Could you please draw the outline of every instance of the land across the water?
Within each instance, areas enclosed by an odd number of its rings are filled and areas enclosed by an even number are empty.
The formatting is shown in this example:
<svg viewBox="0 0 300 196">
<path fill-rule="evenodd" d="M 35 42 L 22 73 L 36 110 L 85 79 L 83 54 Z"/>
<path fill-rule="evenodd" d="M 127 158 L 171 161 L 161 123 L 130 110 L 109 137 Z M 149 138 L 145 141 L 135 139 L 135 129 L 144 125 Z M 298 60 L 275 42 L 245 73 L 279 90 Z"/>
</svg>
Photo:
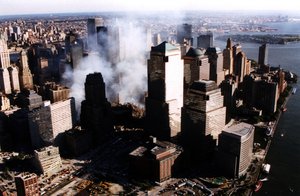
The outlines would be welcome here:
<svg viewBox="0 0 300 196">
<path fill-rule="evenodd" d="M 273 44 L 285 44 L 297 42 L 300 42 L 300 35 L 298 34 L 251 34 L 235 34 L 233 35 L 224 35 L 216 37 L 216 39 L 220 40 L 225 41 L 230 37 L 234 42 L 240 42 L 257 43 L 262 44 L 266 43 Z"/>
</svg>

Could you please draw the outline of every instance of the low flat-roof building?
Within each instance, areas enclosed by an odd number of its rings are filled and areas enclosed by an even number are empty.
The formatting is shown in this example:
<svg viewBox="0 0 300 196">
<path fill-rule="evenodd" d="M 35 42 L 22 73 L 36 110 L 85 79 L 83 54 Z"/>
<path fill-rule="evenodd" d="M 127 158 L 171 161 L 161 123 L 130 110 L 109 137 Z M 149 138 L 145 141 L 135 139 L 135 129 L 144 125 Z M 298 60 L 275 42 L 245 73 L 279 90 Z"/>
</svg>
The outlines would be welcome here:
<svg viewBox="0 0 300 196">
<path fill-rule="evenodd" d="M 50 176 L 56 173 L 61 170 L 62 164 L 61 158 L 60 156 L 58 147 L 51 146 L 47 146 L 49 147 L 42 148 L 34 151 L 34 153 L 38 169 L 39 169 L 39 171 L 45 175 Z"/>
<path fill-rule="evenodd" d="M 129 154 L 130 158 L 130 169 L 132 174 L 136 177 L 140 178 L 144 178 L 160 182 L 164 181 L 170 178 L 174 173 L 178 167 L 179 163 L 179 155 L 183 152 L 182 148 L 170 142 L 164 141 L 158 141 L 155 137 L 151 137 L 152 140 L 145 145 L 137 148 Z"/>
</svg>

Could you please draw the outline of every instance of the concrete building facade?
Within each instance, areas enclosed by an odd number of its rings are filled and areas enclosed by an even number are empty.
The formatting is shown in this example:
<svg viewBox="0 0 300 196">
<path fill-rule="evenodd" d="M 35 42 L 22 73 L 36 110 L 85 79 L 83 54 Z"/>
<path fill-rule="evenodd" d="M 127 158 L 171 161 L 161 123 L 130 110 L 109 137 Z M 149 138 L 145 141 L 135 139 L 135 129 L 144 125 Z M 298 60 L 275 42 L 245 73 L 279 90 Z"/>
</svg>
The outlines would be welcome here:
<svg viewBox="0 0 300 196">
<path fill-rule="evenodd" d="M 162 139 L 168 139 L 175 136 L 180 132 L 181 116 L 181 108 L 183 105 L 183 88 L 184 68 L 183 61 L 181 58 L 181 53 L 179 48 L 166 42 L 164 42 L 159 45 L 151 48 L 150 58 L 148 61 L 148 96 L 146 99 L 146 119 L 147 123 L 146 128 L 150 134 Z"/>
<path fill-rule="evenodd" d="M 58 147 L 51 146 L 47 146 L 49 147 L 42 148 L 34 151 L 34 154 L 38 170 L 43 174 L 50 177 L 51 176 L 54 174 L 55 174 L 60 171 L 62 167 L 62 163 Z"/>
<path fill-rule="evenodd" d="M 213 139 L 217 140 L 219 135 L 223 129 L 225 125 L 226 109 L 223 105 L 224 99 L 221 93 L 221 89 L 219 89 L 214 81 L 200 80 L 194 82 L 190 87 L 188 91 L 187 96 L 184 103 L 184 107 L 182 109 L 182 130 L 184 137 L 205 136 L 212 135 Z"/>
<path fill-rule="evenodd" d="M 38 182 L 38 178 L 36 174 L 32 173 L 21 173 L 15 177 L 15 183 L 17 192 L 17 196 L 39 196 L 40 194 Z"/>
<path fill-rule="evenodd" d="M 183 152 L 182 148 L 172 143 L 163 141 L 159 141 L 154 137 L 152 137 L 150 142 L 145 146 L 141 146 L 137 148 L 129 154 L 130 167 L 130 171 L 133 176 L 139 178 L 144 178 L 158 182 L 162 182 L 167 180 L 173 176 L 176 171 L 180 166 L 179 156 Z"/>
<path fill-rule="evenodd" d="M 213 47 L 213 34 L 211 32 L 207 32 L 209 33 L 203 34 L 198 35 L 197 40 L 197 46 L 198 48 L 202 48 L 206 49 L 210 47 Z"/>
<path fill-rule="evenodd" d="M 20 86 L 21 90 L 26 88 L 27 89 L 33 89 L 33 78 L 31 72 L 31 70 L 29 69 L 27 53 L 24 49 L 21 53 L 21 59 L 19 70 L 19 76 Z"/>
<path fill-rule="evenodd" d="M 218 164 L 219 162 L 219 167 L 222 171 L 224 175 L 231 177 L 239 177 L 245 174 L 250 164 L 251 164 L 253 147 L 254 135 L 254 126 L 250 124 L 244 123 L 240 123 L 236 124 L 233 124 L 226 127 L 219 136 L 219 143 L 218 147 L 219 159 Z"/>
</svg>

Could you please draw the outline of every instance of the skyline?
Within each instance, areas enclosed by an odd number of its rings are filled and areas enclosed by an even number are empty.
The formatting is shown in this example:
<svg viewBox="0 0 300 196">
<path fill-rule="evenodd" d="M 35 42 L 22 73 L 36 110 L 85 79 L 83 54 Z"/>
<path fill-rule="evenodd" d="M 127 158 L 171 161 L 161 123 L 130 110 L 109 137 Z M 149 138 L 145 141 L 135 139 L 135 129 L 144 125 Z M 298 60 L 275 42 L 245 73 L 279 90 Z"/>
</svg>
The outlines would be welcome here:
<svg viewBox="0 0 300 196">
<path fill-rule="evenodd" d="M 77 0 L 46 0 L 42 1 L 36 0 L 27 1 L 23 0 L 0 0 L 0 15 L 4 16 L 7 15 L 40 14 L 57 13 L 91 12 L 116 11 L 132 11 L 136 12 L 159 11 L 194 11 L 198 10 L 217 11 L 229 11 L 233 10 L 248 11 L 276 11 L 295 14 L 300 11 L 300 3 L 293 0 L 287 0 L 283 2 L 282 0 L 265 1 L 255 0 L 249 1 L 229 0 L 223 1 L 225 0 L 206 1 L 202 0 L 169 0 L 161 1 L 157 0 L 147 1 L 143 1 L 127 0 L 126 2 L 121 0 L 104 1 L 100 2 L 96 0 L 89 0 L 88 3 Z"/>
</svg>

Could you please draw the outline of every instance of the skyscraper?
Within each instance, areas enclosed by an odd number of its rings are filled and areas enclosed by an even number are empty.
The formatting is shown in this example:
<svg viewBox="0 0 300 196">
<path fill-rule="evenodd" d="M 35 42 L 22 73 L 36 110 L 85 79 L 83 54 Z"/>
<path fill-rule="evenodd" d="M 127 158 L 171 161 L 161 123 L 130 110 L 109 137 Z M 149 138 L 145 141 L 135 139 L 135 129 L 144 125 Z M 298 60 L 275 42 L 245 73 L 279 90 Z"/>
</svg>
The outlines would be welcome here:
<svg viewBox="0 0 300 196">
<path fill-rule="evenodd" d="M 210 65 L 210 69 L 209 80 L 212 80 L 216 82 L 218 86 L 224 79 L 224 74 L 225 76 L 223 69 L 223 54 L 219 47 L 208 47 L 205 54 L 208 56 Z"/>
<path fill-rule="evenodd" d="M 205 50 L 203 49 L 196 49 L 191 47 L 184 57 L 183 56 L 184 62 L 184 91 L 186 95 L 186 93 L 190 85 L 195 81 L 197 81 L 201 79 L 209 79 L 209 75 L 210 67 L 208 56 L 205 55 Z"/>
<path fill-rule="evenodd" d="M 229 72 L 229 74 L 233 74 L 233 68 L 234 58 L 233 53 L 232 42 L 230 38 L 228 38 L 226 47 L 223 51 L 223 68 L 228 70 Z"/>
<path fill-rule="evenodd" d="M 251 163 L 253 146 L 254 134 L 254 126 L 250 124 L 245 123 L 241 123 L 235 124 L 225 127 L 221 134 L 219 135 L 218 156 L 219 161 L 218 162 L 219 167 L 224 175 L 231 177 L 239 177 L 246 173 L 247 169 Z"/>
<path fill-rule="evenodd" d="M 197 38 L 197 46 L 198 48 L 202 48 L 206 49 L 210 47 L 213 47 L 213 33 L 211 32 L 209 32 L 205 34 L 200 34 Z"/>
<path fill-rule="evenodd" d="M 95 50 L 97 47 L 97 27 L 102 26 L 103 26 L 103 19 L 101 18 L 89 18 L 87 22 L 87 26 L 88 40 L 88 48 L 91 49 Z"/>
<path fill-rule="evenodd" d="M 180 132 L 181 116 L 181 108 L 183 104 L 183 82 L 184 74 L 183 72 L 184 68 L 183 61 L 181 58 L 181 52 L 179 48 L 166 42 L 164 42 L 159 45 L 151 48 L 150 57 L 148 61 L 148 96 L 146 99 L 146 113 L 147 129 L 149 133 L 161 139 L 168 139 L 171 137 L 175 136 Z"/>
<path fill-rule="evenodd" d="M 6 94 L 10 94 L 11 92 L 11 86 L 9 73 L 7 69 L 9 66 L 10 68 L 10 59 L 9 52 L 7 46 L 6 40 L 0 38 L 0 90 Z"/>
<path fill-rule="evenodd" d="M 50 104 L 50 100 L 45 106 L 38 109 L 34 110 L 28 114 L 28 119 L 31 138 L 32 144 L 34 149 L 43 147 L 53 143 L 57 135 L 63 132 L 72 128 L 75 122 L 75 106 L 74 97 L 66 100 Z"/>
<path fill-rule="evenodd" d="M 192 37 L 192 25 L 188 24 L 181 24 L 183 25 L 178 25 L 177 28 L 177 43 L 182 44 L 183 44 L 185 40 L 187 41 L 191 41 Z M 192 46 L 192 43 L 191 44 Z"/>
<path fill-rule="evenodd" d="M 226 109 L 223 105 L 224 98 L 221 94 L 221 89 L 217 87 L 215 81 L 205 80 L 194 81 L 190 87 L 184 102 L 184 106 L 182 110 L 182 129 L 183 134 L 189 135 L 193 137 L 197 137 L 211 135 L 214 139 L 218 139 L 218 136 L 221 132 L 225 125 Z"/>
<path fill-rule="evenodd" d="M 20 86 L 21 90 L 26 88 L 29 89 L 33 89 L 33 80 L 32 76 L 31 71 L 29 68 L 28 63 L 27 53 L 24 49 L 21 53 L 20 51 L 21 60 L 19 68 L 19 74 Z"/>
<path fill-rule="evenodd" d="M 264 44 L 259 47 L 259 51 L 258 62 L 259 66 L 263 66 L 268 64 L 268 45 L 266 44 Z"/>
<path fill-rule="evenodd" d="M 11 89 L 14 92 L 19 92 L 20 90 L 19 74 L 18 69 L 14 66 L 10 66 L 8 69 L 10 77 Z"/>
<path fill-rule="evenodd" d="M 87 75 L 85 85 L 85 99 L 81 105 L 81 113 L 80 118 L 82 127 L 88 131 L 92 132 L 94 141 L 94 144 L 98 144 L 102 141 L 106 139 L 113 131 L 111 104 L 107 101 L 105 89 L 105 84 L 101 73 L 92 73 Z"/>
</svg>

